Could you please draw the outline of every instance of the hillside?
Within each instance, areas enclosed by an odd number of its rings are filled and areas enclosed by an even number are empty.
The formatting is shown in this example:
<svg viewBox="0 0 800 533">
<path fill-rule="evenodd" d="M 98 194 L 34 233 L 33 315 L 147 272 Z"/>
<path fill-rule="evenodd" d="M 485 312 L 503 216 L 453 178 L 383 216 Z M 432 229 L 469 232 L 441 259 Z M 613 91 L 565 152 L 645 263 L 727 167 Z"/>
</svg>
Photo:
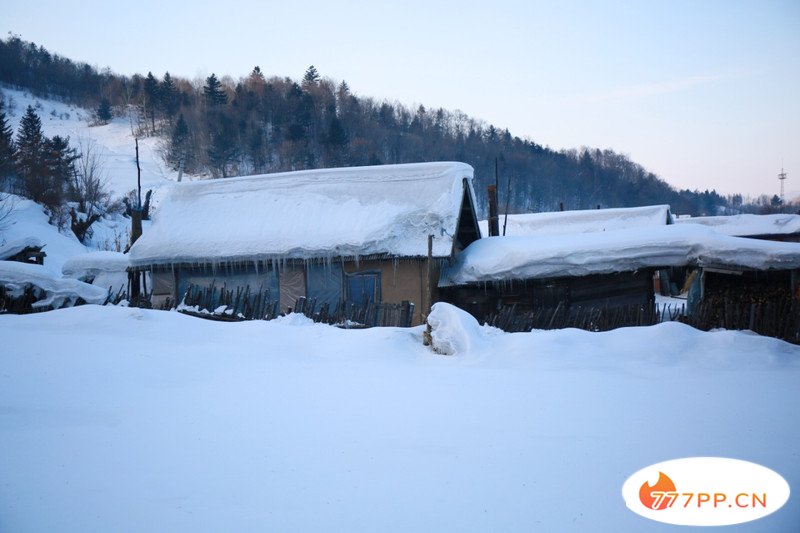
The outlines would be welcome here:
<svg viewBox="0 0 800 533">
<path fill-rule="evenodd" d="M 265 76 L 258 67 L 240 79 L 208 77 L 202 85 L 167 75 L 135 75 L 130 78 L 77 63 L 13 36 L 0 42 L 0 82 L 26 89 L 40 96 L 55 96 L 93 111 L 96 116 L 126 117 L 139 137 L 157 137 L 165 142 L 163 156 L 174 171 L 182 165 L 188 172 L 227 176 L 311 168 L 445 160 L 463 161 L 475 167 L 479 207 L 485 211 L 485 186 L 494 182 L 495 160 L 500 173 L 500 202 L 514 212 L 557 210 L 562 203 L 566 209 L 670 204 L 677 213 L 714 214 L 727 202 L 714 192 L 678 191 L 625 156 L 609 150 L 588 149 L 557 151 L 457 111 L 408 106 L 356 95 L 346 83 L 323 77 L 311 66 L 301 80 Z"/>
</svg>

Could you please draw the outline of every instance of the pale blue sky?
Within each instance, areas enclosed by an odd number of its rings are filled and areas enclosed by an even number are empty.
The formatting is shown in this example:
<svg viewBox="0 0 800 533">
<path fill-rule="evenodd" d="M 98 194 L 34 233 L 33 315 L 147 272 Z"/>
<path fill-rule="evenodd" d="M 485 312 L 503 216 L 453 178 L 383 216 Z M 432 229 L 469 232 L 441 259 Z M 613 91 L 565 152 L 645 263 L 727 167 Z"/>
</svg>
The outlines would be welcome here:
<svg viewBox="0 0 800 533">
<path fill-rule="evenodd" d="M 192 78 L 210 74 L 244 76 L 257 64 L 266 73 L 299 78 L 311 63 L 325 76 L 346 81 L 357 94 L 461 111 L 556 149 L 587 145 L 625 153 L 675 186 L 750 194 L 777 193 L 781 160 L 788 173 L 787 192 L 800 194 L 800 1 L 606 1 L 564 2 L 508 1 L 480 2 L 458 1 L 338 2 L 307 0 L 300 3 L 232 0 L 224 2 L 114 1 L 4 1 L 1 31 L 10 31 L 62 55 L 126 74 L 167 71 Z"/>
</svg>

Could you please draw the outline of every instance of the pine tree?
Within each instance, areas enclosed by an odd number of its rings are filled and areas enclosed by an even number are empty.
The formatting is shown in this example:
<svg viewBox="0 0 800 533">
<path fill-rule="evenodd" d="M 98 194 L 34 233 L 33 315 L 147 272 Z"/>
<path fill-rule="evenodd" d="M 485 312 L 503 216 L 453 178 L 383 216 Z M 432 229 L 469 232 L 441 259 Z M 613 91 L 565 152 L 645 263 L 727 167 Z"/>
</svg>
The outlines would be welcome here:
<svg viewBox="0 0 800 533">
<path fill-rule="evenodd" d="M 17 169 L 22 179 L 25 193 L 31 199 L 45 206 L 53 215 L 58 212 L 64 202 L 65 192 L 74 173 L 73 163 L 77 157 L 74 149 L 69 147 L 69 139 L 58 136 L 48 139 L 42 133 L 41 121 L 32 106 L 28 106 L 20 124 L 17 139 Z"/>
<path fill-rule="evenodd" d="M 186 163 L 186 159 L 189 137 L 189 131 L 187 123 L 184 118 L 181 112 L 177 121 L 170 140 L 169 155 L 170 162 L 177 168 L 182 160 Z"/>
<path fill-rule="evenodd" d="M 160 108 L 164 114 L 171 122 L 180 105 L 180 95 L 168 71 L 166 72 L 159 88 L 159 98 Z"/>
<path fill-rule="evenodd" d="M 74 163 L 78 158 L 76 150 L 69 145 L 69 137 L 65 138 L 57 135 L 53 137 L 45 140 L 44 148 L 45 150 L 45 164 L 47 168 L 54 187 L 62 190 L 66 189 L 75 172 Z"/>
<path fill-rule="evenodd" d="M 217 78 L 213 72 L 206 80 L 206 85 L 202 88 L 207 106 L 212 107 L 219 105 L 223 105 L 227 103 L 227 95 L 222 87 L 221 83 Z"/>
<path fill-rule="evenodd" d="M 96 112 L 97 118 L 100 123 L 107 124 L 112 118 L 112 112 L 110 103 L 108 99 L 104 97 L 101 101 Z"/>
<path fill-rule="evenodd" d="M 44 138 L 41 121 L 33 107 L 29 105 L 24 116 L 21 120 L 16 142 L 17 150 L 17 169 L 24 182 L 25 189 L 29 194 L 36 194 L 30 191 L 31 185 L 38 193 L 37 177 L 43 175 L 44 151 Z"/>
<path fill-rule="evenodd" d="M 306 89 L 317 84 L 320 80 L 320 76 L 316 68 L 311 64 L 306 71 L 302 80 L 302 87 Z"/>
<path fill-rule="evenodd" d="M 216 115 L 215 123 L 209 126 L 211 137 L 207 154 L 210 162 L 224 179 L 228 176 L 228 165 L 234 161 L 239 154 L 240 142 L 236 124 L 232 117 L 222 114 Z"/>
<path fill-rule="evenodd" d="M 149 72 L 144 82 L 144 92 L 147 101 L 146 110 L 151 117 L 152 131 L 155 132 L 155 109 L 160 106 L 159 81 L 153 76 L 152 72 Z"/>
<path fill-rule="evenodd" d="M 255 66 L 249 76 L 249 78 L 254 79 L 258 79 L 262 81 L 266 81 L 265 80 L 264 76 L 259 66 Z"/>
<path fill-rule="evenodd" d="M 15 174 L 15 149 L 13 135 L 13 131 L 8 123 L 4 108 L 3 101 L 0 99 L 0 184 Z"/>
</svg>

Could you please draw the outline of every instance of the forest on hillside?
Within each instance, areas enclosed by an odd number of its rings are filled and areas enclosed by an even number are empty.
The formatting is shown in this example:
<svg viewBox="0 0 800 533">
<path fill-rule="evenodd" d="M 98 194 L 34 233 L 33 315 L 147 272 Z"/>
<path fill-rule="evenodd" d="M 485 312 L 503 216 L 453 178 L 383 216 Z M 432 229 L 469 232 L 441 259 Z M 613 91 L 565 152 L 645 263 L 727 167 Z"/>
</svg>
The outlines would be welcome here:
<svg viewBox="0 0 800 533">
<path fill-rule="evenodd" d="M 479 207 L 485 213 L 485 187 L 498 180 L 501 206 L 513 213 L 606 207 L 670 204 L 674 212 L 697 215 L 780 207 L 772 199 L 762 198 L 748 206 L 739 195 L 724 198 L 714 191 L 678 190 L 624 155 L 613 151 L 587 148 L 556 151 L 457 111 L 410 106 L 356 95 L 345 81 L 336 82 L 309 66 L 300 80 L 265 75 L 258 66 L 239 80 L 212 74 L 203 80 L 188 80 L 165 73 L 127 76 L 73 61 L 13 35 L 0 42 L 0 83 L 30 91 L 37 96 L 58 98 L 93 110 L 98 124 L 118 116 L 130 120 L 134 135 L 164 138 L 164 158 L 175 168 L 190 173 L 225 177 L 314 168 L 448 160 L 462 161 L 474 166 Z"/>
</svg>

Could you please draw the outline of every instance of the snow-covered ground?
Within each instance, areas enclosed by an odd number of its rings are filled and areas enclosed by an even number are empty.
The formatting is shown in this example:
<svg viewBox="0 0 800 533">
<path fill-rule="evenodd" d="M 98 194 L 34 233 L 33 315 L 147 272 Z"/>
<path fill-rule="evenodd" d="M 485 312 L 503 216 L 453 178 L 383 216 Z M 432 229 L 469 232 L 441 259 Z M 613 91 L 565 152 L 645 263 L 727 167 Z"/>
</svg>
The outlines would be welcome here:
<svg viewBox="0 0 800 533">
<path fill-rule="evenodd" d="M 800 347 L 741 332 L 701 332 L 677 323 L 599 333 L 569 330 L 508 334 L 482 327 L 452 307 L 440 304 L 434 314 L 440 340 L 449 340 L 455 355 L 439 355 L 422 345 L 422 329 L 341 330 L 292 316 L 271 322 L 215 323 L 168 312 L 88 306 L 27 316 L 0 316 L 0 332 L 4 345 L 0 359 L 0 531 L 120 532 L 243 531 L 666 531 L 670 527 L 638 517 L 626 508 L 620 490 L 628 475 L 655 462 L 687 456 L 724 456 L 756 462 L 779 472 L 793 488 L 800 486 Z M 780 511 L 736 531 L 790 532 L 800 527 L 800 508 L 791 500 Z"/>
</svg>

